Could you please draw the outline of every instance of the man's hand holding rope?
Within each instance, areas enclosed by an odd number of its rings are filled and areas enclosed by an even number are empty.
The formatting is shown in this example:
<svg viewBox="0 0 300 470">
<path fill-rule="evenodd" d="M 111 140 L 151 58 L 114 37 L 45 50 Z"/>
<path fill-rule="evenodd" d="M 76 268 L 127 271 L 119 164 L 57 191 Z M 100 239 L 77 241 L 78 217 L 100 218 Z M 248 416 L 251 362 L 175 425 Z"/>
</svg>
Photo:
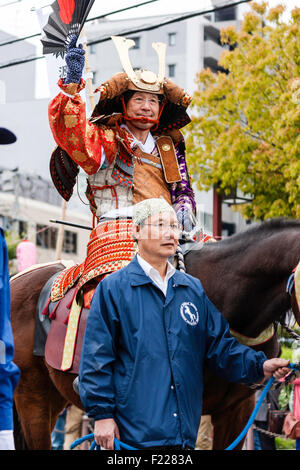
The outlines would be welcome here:
<svg viewBox="0 0 300 470">
<path fill-rule="evenodd" d="M 282 378 L 292 371 L 291 370 L 288 366 L 289 362 L 290 361 L 285 359 L 279 358 L 273 358 L 264 362 L 263 367 L 263 371 L 266 378 L 269 378 L 273 376 L 276 380 L 278 380 Z"/>
</svg>

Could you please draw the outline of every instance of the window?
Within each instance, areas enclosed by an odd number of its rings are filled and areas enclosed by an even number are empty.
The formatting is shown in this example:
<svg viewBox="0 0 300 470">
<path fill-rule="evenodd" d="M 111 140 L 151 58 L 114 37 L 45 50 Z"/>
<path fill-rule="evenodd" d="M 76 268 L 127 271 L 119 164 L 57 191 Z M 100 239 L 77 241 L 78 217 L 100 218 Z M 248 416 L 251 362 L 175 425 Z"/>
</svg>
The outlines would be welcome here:
<svg viewBox="0 0 300 470">
<path fill-rule="evenodd" d="M 169 64 L 168 67 L 168 76 L 171 77 L 175 77 L 175 73 L 176 65 L 174 64 Z"/>
<path fill-rule="evenodd" d="M 47 249 L 55 249 L 56 247 L 57 233 L 59 231 L 55 228 L 44 225 L 37 224 L 36 229 L 36 245 Z"/>
<path fill-rule="evenodd" d="M 133 38 L 129 38 L 132 39 L 135 43 L 135 45 L 131 48 L 134 49 L 140 49 L 140 37 L 131 37 Z"/>
<path fill-rule="evenodd" d="M 20 220 L 19 219 L 18 226 L 18 233 L 20 238 L 24 238 L 27 237 L 28 231 L 28 223 L 26 221 Z"/>
<path fill-rule="evenodd" d="M 66 253 L 70 253 L 77 254 L 77 233 L 71 231 L 65 230 L 64 235 L 62 251 Z"/>
<path fill-rule="evenodd" d="M 37 224 L 36 231 L 36 245 L 46 249 L 56 249 L 57 237 L 58 233 L 58 229 L 44 225 Z M 77 254 L 77 233 L 65 229 L 64 234 L 62 251 L 66 253 L 70 253 Z"/>
<path fill-rule="evenodd" d="M 223 222 L 222 220 L 222 237 L 228 237 L 236 233 L 236 225 L 235 223 L 231 223 Z"/>
<path fill-rule="evenodd" d="M 92 83 L 93 85 L 97 85 L 97 73 L 98 72 L 94 71 L 92 73 Z"/>
<path fill-rule="evenodd" d="M 204 28 L 204 41 L 213 41 L 213 42 L 222 46 L 220 39 L 220 31 L 214 27 L 213 27 L 210 25 L 205 25 Z"/>
<path fill-rule="evenodd" d="M 89 46 L 90 50 L 90 54 L 95 54 L 96 52 L 96 44 L 92 44 Z"/>
<path fill-rule="evenodd" d="M 175 46 L 176 44 L 176 33 L 169 33 L 168 36 L 168 45 L 171 46 Z"/>
<path fill-rule="evenodd" d="M 230 6 L 232 7 L 225 8 L 215 12 L 215 21 L 218 22 L 227 21 L 231 21 L 236 20 L 237 15 L 236 10 L 236 6 Z"/>
<path fill-rule="evenodd" d="M 213 229 L 213 218 L 211 214 L 204 212 L 204 231 L 207 232 L 212 233 Z"/>
</svg>

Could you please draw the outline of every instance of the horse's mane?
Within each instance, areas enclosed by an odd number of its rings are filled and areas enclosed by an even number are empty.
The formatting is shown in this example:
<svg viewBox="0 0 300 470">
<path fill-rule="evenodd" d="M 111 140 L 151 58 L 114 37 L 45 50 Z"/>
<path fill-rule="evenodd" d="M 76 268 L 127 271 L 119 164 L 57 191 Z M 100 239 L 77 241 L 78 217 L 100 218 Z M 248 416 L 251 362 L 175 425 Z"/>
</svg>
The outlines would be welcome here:
<svg viewBox="0 0 300 470">
<path fill-rule="evenodd" d="M 245 248 L 249 245 L 256 243 L 260 240 L 265 239 L 271 236 L 290 229 L 291 230 L 300 229 L 300 220 L 296 219 L 278 218 L 274 219 L 270 219 L 259 224 L 252 225 L 247 229 L 243 231 L 233 235 L 218 242 L 213 244 L 209 243 L 205 244 L 207 248 L 217 250 L 217 249 L 228 248 L 233 249 L 234 246 L 238 251 L 241 247 Z"/>
<path fill-rule="evenodd" d="M 270 219 L 259 224 L 253 225 L 247 229 L 223 240 L 222 243 L 232 243 L 233 239 L 236 243 L 240 239 L 243 241 L 248 240 L 251 242 L 260 238 L 264 238 L 272 235 L 276 232 L 289 229 L 300 229 L 300 220 L 294 219 L 277 218 L 275 219 Z"/>
</svg>

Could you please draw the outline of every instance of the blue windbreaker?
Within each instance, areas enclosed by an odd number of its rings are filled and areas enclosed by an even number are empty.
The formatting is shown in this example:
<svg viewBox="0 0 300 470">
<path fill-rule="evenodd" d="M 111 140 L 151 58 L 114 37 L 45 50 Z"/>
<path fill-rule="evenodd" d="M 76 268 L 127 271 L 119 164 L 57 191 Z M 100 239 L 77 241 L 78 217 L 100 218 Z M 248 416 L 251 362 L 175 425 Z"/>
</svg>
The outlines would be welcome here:
<svg viewBox="0 0 300 470">
<path fill-rule="evenodd" d="M 18 382 L 20 374 L 18 367 L 13 362 L 14 349 L 12 332 L 10 320 L 10 288 L 9 283 L 8 260 L 7 248 L 2 229 L 0 227 L 0 430 L 13 430 L 13 393 Z"/>
<path fill-rule="evenodd" d="M 228 323 L 207 297 L 199 280 L 177 270 L 169 281 L 166 297 L 144 272 L 135 258 L 128 266 L 108 276 L 97 286 L 92 302 L 83 345 L 79 377 L 79 390 L 81 399 L 88 416 L 95 419 L 114 418 L 119 428 L 121 441 L 138 448 L 180 445 L 194 447 L 201 416 L 203 387 L 203 362 L 220 376 L 231 382 L 253 383 L 263 378 L 262 364 L 267 359 L 263 352 L 256 352 L 240 343 L 230 335 Z"/>
</svg>

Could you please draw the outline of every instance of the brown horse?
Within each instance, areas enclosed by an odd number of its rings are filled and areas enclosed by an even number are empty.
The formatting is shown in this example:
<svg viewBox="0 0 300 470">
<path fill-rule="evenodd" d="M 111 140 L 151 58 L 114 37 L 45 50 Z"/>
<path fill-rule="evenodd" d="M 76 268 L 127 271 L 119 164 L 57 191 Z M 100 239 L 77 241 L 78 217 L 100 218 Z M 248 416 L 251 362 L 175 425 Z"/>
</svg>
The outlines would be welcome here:
<svg viewBox="0 0 300 470">
<path fill-rule="evenodd" d="M 286 294 L 287 280 L 299 262 L 300 256 L 300 221 L 274 220 L 258 225 L 220 242 L 204 245 L 202 249 L 190 251 L 185 257 L 187 272 L 200 279 L 208 296 L 227 319 L 232 329 L 248 337 L 256 337 L 271 324 L 280 321 L 291 308 L 299 324 L 300 314 L 294 295 Z M 74 375 L 51 368 L 42 357 L 33 356 L 35 317 L 36 307 L 41 289 L 49 278 L 64 267 L 58 263 L 47 267 L 41 267 L 15 278 L 11 284 L 11 315 L 15 346 L 15 361 L 21 370 L 21 378 L 15 393 L 15 403 L 28 449 L 51 449 L 50 433 L 53 429 L 60 412 L 69 401 L 82 408 L 79 396 L 73 390 Z M 203 414 L 211 414 L 214 430 L 214 449 L 224 449 L 237 437 L 245 425 L 253 409 L 253 389 L 240 384 L 230 384 L 206 371 L 205 380 Z M 279 353 L 279 345 L 276 336 L 255 349 L 264 350 L 268 357 L 276 357 Z M 241 448 L 242 442 L 237 448 Z"/>
</svg>

